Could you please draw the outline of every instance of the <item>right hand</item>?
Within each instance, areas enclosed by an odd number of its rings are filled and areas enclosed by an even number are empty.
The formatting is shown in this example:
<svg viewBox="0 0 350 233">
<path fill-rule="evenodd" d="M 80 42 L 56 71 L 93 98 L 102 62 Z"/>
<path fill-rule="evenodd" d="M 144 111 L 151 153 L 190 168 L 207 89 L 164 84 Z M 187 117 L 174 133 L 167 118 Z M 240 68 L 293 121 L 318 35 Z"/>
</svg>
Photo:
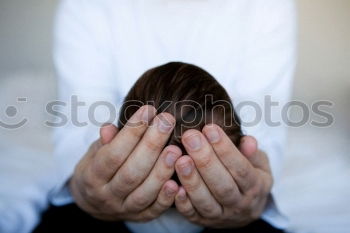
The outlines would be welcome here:
<svg viewBox="0 0 350 233">
<path fill-rule="evenodd" d="M 109 125 L 102 127 L 100 132 L 101 138 L 90 146 L 89 150 L 77 165 L 73 175 L 69 182 L 69 188 L 78 206 L 83 210 L 98 219 L 109 221 L 148 221 L 158 217 L 174 203 L 174 199 L 179 188 L 175 181 L 170 179 L 174 172 L 174 164 L 181 155 L 181 149 L 173 145 L 164 147 L 173 129 L 175 122 L 174 117 L 168 113 L 162 113 L 156 116 L 156 108 L 147 105 L 142 107 L 130 118 L 128 122 L 120 131 L 113 125 Z"/>
</svg>

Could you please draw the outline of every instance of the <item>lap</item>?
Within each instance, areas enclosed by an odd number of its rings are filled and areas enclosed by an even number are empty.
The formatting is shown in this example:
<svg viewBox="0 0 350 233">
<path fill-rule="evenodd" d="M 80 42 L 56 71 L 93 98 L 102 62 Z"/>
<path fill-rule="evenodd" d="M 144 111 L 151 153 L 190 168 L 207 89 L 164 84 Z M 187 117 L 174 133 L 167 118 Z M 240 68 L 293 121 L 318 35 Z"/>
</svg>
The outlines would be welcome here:
<svg viewBox="0 0 350 233">
<path fill-rule="evenodd" d="M 40 223 L 32 233 L 59 233 L 75 233 L 98 232 L 111 233 L 109 232 L 118 233 L 128 233 L 130 232 L 123 222 L 107 222 L 95 219 L 86 213 L 81 210 L 74 204 L 63 206 L 58 207 L 52 206 L 43 214 L 42 219 Z M 206 228 L 202 233 L 273 233 L 282 233 L 283 231 L 276 229 L 264 221 L 262 220 L 258 220 L 242 228 L 236 229 L 212 229 Z"/>
<path fill-rule="evenodd" d="M 41 221 L 33 232 L 34 233 L 84 233 L 89 232 L 120 233 L 129 233 L 129 232 L 125 225 L 121 222 L 108 222 L 99 220 L 92 217 L 80 209 L 74 204 L 69 205 L 61 206 L 60 207 L 52 206 L 43 214 Z"/>
</svg>

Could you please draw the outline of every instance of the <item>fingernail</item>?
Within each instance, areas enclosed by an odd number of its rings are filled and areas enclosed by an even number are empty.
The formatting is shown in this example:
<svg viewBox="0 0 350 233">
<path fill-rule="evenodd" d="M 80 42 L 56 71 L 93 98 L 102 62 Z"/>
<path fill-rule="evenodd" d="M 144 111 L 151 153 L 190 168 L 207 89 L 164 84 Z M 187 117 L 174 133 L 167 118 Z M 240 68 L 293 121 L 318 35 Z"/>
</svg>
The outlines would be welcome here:
<svg viewBox="0 0 350 233">
<path fill-rule="evenodd" d="M 167 196 L 171 197 L 172 196 L 174 195 L 176 191 L 170 188 L 166 188 L 165 192 Z"/>
<path fill-rule="evenodd" d="M 160 118 L 158 118 L 158 127 L 159 131 L 163 133 L 167 133 L 171 131 L 173 127 L 173 124 L 163 116 L 160 116 Z"/>
<path fill-rule="evenodd" d="M 165 158 L 165 162 L 167 166 L 172 167 L 173 167 L 176 161 L 177 157 L 178 156 L 174 153 L 170 152 L 169 151 Z"/>
<path fill-rule="evenodd" d="M 184 140 L 186 141 L 188 146 L 191 150 L 195 151 L 200 149 L 202 144 L 201 141 L 200 135 L 196 134 L 189 136 Z"/>
<path fill-rule="evenodd" d="M 192 165 L 189 163 L 187 163 L 185 164 L 180 167 L 180 172 L 183 174 L 181 175 L 188 176 L 191 174 L 192 170 Z"/>
<path fill-rule="evenodd" d="M 209 129 L 206 135 L 208 139 L 211 143 L 215 143 L 219 141 L 220 140 L 220 136 L 218 131 L 216 127 L 212 126 L 214 127 L 210 127 L 210 131 Z"/>
</svg>

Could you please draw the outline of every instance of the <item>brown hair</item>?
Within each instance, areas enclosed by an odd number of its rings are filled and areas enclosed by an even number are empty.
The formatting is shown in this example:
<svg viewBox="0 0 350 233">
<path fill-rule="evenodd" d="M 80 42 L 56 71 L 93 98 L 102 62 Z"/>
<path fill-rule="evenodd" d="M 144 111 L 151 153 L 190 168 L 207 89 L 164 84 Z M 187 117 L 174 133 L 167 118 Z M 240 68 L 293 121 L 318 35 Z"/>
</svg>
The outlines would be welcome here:
<svg viewBox="0 0 350 233">
<path fill-rule="evenodd" d="M 157 113 L 167 112 L 173 115 L 177 121 L 172 135 L 167 144 L 171 144 L 179 146 L 185 154 L 185 151 L 180 138 L 185 129 L 196 129 L 200 130 L 207 124 L 214 123 L 222 127 L 235 145 L 239 145 L 239 142 L 242 135 L 239 118 L 235 112 L 229 96 L 223 87 L 206 71 L 194 65 L 178 62 L 172 62 L 151 69 L 147 71 L 138 79 L 125 98 L 124 103 L 121 109 L 118 125 L 120 129 L 125 125 L 127 121 L 137 110 L 141 106 L 147 104 L 152 105 L 157 109 Z"/>
</svg>

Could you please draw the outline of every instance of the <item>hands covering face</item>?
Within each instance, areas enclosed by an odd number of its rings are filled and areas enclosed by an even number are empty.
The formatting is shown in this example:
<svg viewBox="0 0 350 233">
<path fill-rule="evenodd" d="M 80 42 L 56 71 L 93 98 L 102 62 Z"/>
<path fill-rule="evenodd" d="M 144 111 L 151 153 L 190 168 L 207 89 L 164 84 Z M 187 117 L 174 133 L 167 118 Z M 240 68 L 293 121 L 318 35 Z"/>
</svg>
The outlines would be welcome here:
<svg viewBox="0 0 350 233">
<path fill-rule="evenodd" d="M 128 122 L 120 131 L 113 125 L 108 125 L 101 128 L 101 138 L 90 146 L 88 151 L 76 167 L 74 174 L 69 183 L 70 190 L 78 206 L 91 215 L 102 220 L 119 221 L 147 221 L 158 217 L 171 206 L 174 202 L 178 211 L 192 222 L 209 227 L 225 228 L 242 226 L 260 217 L 272 186 L 272 178 L 267 157 L 264 153 L 258 150 L 255 139 L 249 136 L 243 137 L 240 148 L 236 147 L 222 129 L 216 125 L 206 125 L 201 132 L 196 130 L 188 130 L 182 136 L 182 142 L 189 154 L 182 156 L 180 148 L 171 145 L 164 148 L 174 128 L 175 120 L 173 116 L 167 113 L 162 113 L 156 116 L 156 110 L 151 106 L 143 106 L 130 118 Z M 176 172 L 182 184 L 178 184 L 170 178 Z"/>
</svg>

